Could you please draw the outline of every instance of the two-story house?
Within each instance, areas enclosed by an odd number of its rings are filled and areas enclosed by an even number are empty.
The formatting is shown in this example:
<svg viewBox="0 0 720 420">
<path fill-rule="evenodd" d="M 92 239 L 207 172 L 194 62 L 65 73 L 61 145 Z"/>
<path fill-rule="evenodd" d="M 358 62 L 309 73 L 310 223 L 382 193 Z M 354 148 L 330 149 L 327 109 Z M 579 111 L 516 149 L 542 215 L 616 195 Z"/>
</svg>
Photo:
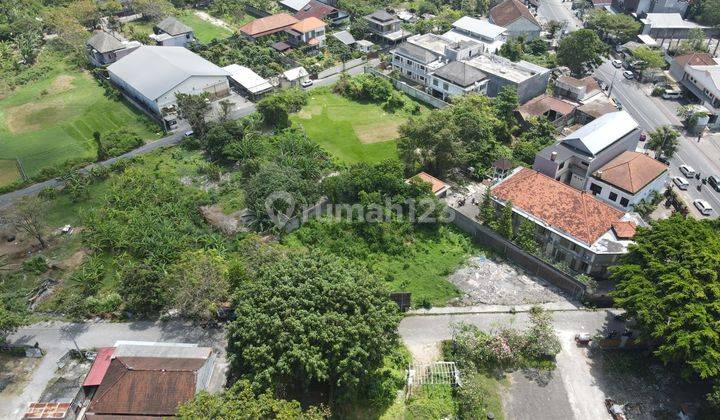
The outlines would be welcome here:
<svg viewBox="0 0 720 420">
<path fill-rule="evenodd" d="M 479 43 L 468 41 L 454 42 L 440 35 L 430 33 L 412 36 L 392 51 L 393 56 L 392 61 L 393 69 L 399 71 L 402 76 L 423 85 L 430 86 L 429 74 L 452 61 L 464 60 L 478 55 L 482 47 Z"/>
<path fill-rule="evenodd" d="M 447 101 L 449 99 L 454 96 L 460 96 L 471 92 L 486 93 L 489 80 L 487 76 L 481 71 L 461 61 L 453 61 L 431 72 L 429 86 L 433 95 Z"/>
<path fill-rule="evenodd" d="M 115 62 L 141 46 L 142 44 L 136 41 L 124 42 L 112 35 L 104 31 L 97 31 L 86 42 L 86 50 L 89 59 L 94 66 L 100 67 L 109 65 Z"/>
<path fill-rule="evenodd" d="M 299 21 L 286 30 L 289 36 L 288 40 L 290 44 L 296 46 L 302 44 L 304 44 L 315 47 L 319 47 L 323 45 L 326 39 L 325 26 L 325 22 L 315 17 L 309 17 Z"/>
<path fill-rule="evenodd" d="M 601 116 L 567 136 L 558 143 L 546 147 L 537 154 L 533 165 L 533 169 L 563 183 L 570 185 L 579 190 L 585 190 L 588 178 L 596 171 L 623 152 L 636 150 L 640 135 L 640 128 L 636 121 L 625 111 L 618 111 Z"/>
<path fill-rule="evenodd" d="M 522 36 L 527 40 L 531 40 L 539 37 L 542 27 L 529 10 L 523 3 L 517 0 L 505 0 L 489 10 L 489 21 L 494 24 L 503 27 L 507 30 L 505 35 L 509 38 Z"/>
<path fill-rule="evenodd" d="M 682 73 L 676 68 L 671 67 L 672 74 L 681 73 L 680 83 L 682 85 L 700 101 L 710 114 L 707 124 L 711 129 L 716 129 L 720 128 L 720 64 L 714 64 L 706 65 L 702 64 L 694 65 L 690 63 L 697 62 L 715 62 L 712 58 L 694 54 L 695 58 L 677 57 L 676 61 L 685 62 Z"/>
<path fill-rule="evenodd" d="M 646 154 L 633 151 L 625 151 L 595 171 L 586 183 L 586 189 L 598 198 L 624 211 L 631 210 L 635 204 L 650 198 L 653 192 L 661 193 L 665 190 L 668 179 L 668 165 L 650 157 Z"/>
<path fill-rule="evenodd" d="M 368 28 L 370 32 L 374 34 L 375 38 L 380 40 L 384 43 L 393 45 L 399 42 L 410 36 L 409 32 L 401 28 L 402 21 L 395 15 L 391 14 L 384 10 L 379 10 L 363 17 L 368 23 Z"/>
<path fill-rule="evenodd" d="M 541 251 L 545 256 L 553 261 L 566 264 L 572 270 L 602 278 L 607 276 L 609 267 L 615 264 L 616 260 L 628 251 L 636 231 L 636 226 L 646 225 L 638 215 L 624 212 L 611 206 L 585 191 L 575 189 L 543 174 L 527 168 L 518 168 L 491 188 L 491 196 L 498 207 L 512 203 L 513 222 L 516 227 L 525 219 L 536 225 L 535 238 L 541 246 Z"/>
<path fill-rule="evenodd" d="M 154 29 L 156 32 L 149 37 L 156 41 L 158 46 L 178 46 L 185 47 L 189 44 L 195 42 L 194 32 L 192 28 L 179 21 L 174 17 L 167 17 L 157 24 Z"/>
<path fill-rule="evenodd" d="M 444 37 L 454 41 L 472 41 L 480 43 L 483 47 L 482 51 L 488 53 L 496 53 L 505 42 L 506 40 L 505 34 L 507 30 L 503 27 L 491 23 L 485 19 L 478 19 L 466 16 L 463 16 L 452 24 L 453 28 L 449 31 L 443 34 Z"/>
</svg>

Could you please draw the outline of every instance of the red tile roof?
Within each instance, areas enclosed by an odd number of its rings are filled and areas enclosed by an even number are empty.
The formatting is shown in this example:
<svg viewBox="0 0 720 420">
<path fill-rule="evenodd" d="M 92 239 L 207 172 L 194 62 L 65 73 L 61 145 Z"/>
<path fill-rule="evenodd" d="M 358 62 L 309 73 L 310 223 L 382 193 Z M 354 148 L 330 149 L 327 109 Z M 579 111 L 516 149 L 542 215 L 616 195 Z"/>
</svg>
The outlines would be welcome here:
<svg viewBox="0 0 720 420">
<path fill-rule="evenodd" d="M 26 412 L 23 417 L 23 419 L 61 419 L 65 417 L 70 407 L 70 403 L 30 403 Z"/>
<path fill-rule="evenodd" d="M 676 56 L 674 59 L 675 63 L 681 67 L 685 67 L 685 65 L 715 65 L 717 64 L 711 55 L 707 53 L 692 53 L 687 55 Z"/>
<path fill-rule="evenodd" d="M 613 223 L 619 221 L 624 213 L 597 199 L 591 194 L 574 188 L 530 169 L 523 168 L 495 186 L 492 190 L 492 195 L 496 198 L 503 201 L 512 201 L 513 207 L 521 210 L 549 224 L 554 228 L 566 233 L 590 246 L 601 236 L 611 229 Z"/>
<path fill-rule="evenodd" d="M 449 185 L 440 180 L 425 172 L 421 172 L 414 177 L 407 180 L 408 182 L 414 178 L 418 178 L 424 182 L 431 184 L 431 190 L 434 194 L 444 189 L 449 188 Z"/>
<path fill-rule="evenodd" d="M 314 17 L 320 19 L 324 19 L 326 16 L 338 11 L 333 7 L 315 0 L 309 0 L 311 1 L 302 8 L 302 9 L 295 13 L 294 17 L 301 20 L 310 17 Z"/>
<path fill-rule="evenodd" d="M 197 372 L 206 362 L 204 359 L 146 357 L 118 357 L 112 359 L 108 369 L 88 408 L 88 413 L 96 414 L 136 416 L 174 416 L 178 406 L 190 400 L 196 392 Z"/>
<path fill-rule="evenodd" d="M 526 119 L 531 116 L 542 116 L 547 112 L 552 110 L 564 116 L 572 113 L 575 108 L 575 106 L 569 103 L 553 97 L 544 94 L 532 99 L 518 108 L 518 110 L 522 116 Z"/>
<path fill-rule="evenodd" d="M 309 17 L 305 18 L 291 26 L 291 29 L 297 31 L 301 33 L 305 33 L 314 30 L 324 28 L 326 24 L 321 20 L 315 17 Z"/>
<path fill-rule="evenodd" d="M 635 236 L 636 230 L 635 223 L 628 221 L 617 221 L 612 224 L 612 228 L 614 232 L 618 239 L 629 239 Z"/>
<path fill-rule="evenodd" d="M 495 25 L 506 26 L 516 21 L 521 17 L 523 17 L 536 24 L 539 28 L 540 25 L 532 14 L 524 4 L 517 0 L 504 0 L 503 2 L 495 6 L 489 11 L 489 15 Z"/>
<path fill-rule="evenodd" d="M 299 20 L 286 13 L 280 13 L 278 14 L 272 15 L 262 18 L 256 19 L 239 28 L 240 31 L 245 34 L 252 37 L 259 37 L 281 31 L 297 23 Z"/>
<path fill-rule="evenodd" d="M 115 350 L 115 347 L 106 347 L 98 349 L 97 355 L 84 381 L 82 386 L 96 386 L 100 385 L 110 365 L 111 357 Z"/>
<path fill-rule="evenodd" d="M 660 162 L 642 153 L 633 151 L 625 151 L 593 173 L 593 177 L 619 188 L 631 194 L 635 194 L 668 170 L 668 165 Z"/>
</svg>

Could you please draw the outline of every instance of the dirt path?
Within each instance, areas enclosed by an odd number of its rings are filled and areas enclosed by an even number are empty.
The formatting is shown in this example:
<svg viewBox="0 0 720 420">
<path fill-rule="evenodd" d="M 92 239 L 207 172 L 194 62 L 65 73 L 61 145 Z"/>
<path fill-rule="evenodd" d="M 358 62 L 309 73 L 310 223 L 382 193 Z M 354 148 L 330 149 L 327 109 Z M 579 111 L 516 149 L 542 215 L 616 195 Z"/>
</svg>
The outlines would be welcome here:
<svg viewBox="0 0 720 420">
<path fill-rule="evenodd" d="M 201 11 L 195 11 L 194 14 L 201 19 L 206 21 L 214 25 L 228 30 L 234 33 L 235 29 L 232 26 L 223 20 L 214 17 L 205 12 Z"/>
</svg>

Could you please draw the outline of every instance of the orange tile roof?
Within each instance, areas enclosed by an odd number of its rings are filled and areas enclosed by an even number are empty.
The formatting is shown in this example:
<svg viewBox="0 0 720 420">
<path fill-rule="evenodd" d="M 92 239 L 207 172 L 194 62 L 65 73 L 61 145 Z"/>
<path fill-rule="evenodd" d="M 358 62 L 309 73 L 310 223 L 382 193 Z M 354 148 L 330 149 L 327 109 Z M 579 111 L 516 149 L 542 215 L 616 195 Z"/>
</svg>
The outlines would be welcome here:
<svg viewBox="0 0 720 420">
<path fill-rule="evenodd" d="M 308 17 L 292 25 L 291 29 L 295 30 L 299 32 L 304 33 L 317 29 L 325 27 L 326 23 L 316 17 Z"/>
<path fill-rule="evenodd" d="M 597 199 L 591 194 L 574 188 L 530 169 L 523 168 L 492 188 L 492 195 L 496 198 L 503 201 L 512 201 L 513 207 L 521 210 L 549 224 L 554 228 L 566 233 L 590 246 L 601 236 L 611 229 L 613 223 L 619 221 L 624 213 Z"/>
<path fill-rule="evenodd" d="M 298 20 L 292 16 L 286 13 L 280 13 L 278 14 L 272 15 L 262 18 L 256 19 L 246 24 L 239 28 L 240 31 L 249 36 L 256 37 L 271 34 L 285 29 L 299 22 Z"/>
<path fill-rule="evenodd" d="M 689 54 L 678 56 L 674 58 L 675 63 L 683 67 L 686 65 L 715 65 L 717 64 L 711 55 L 707 53 L 693 53 Z"/>
<path fill-rule="evenodd" d="M 61 419 L 65 417 L 70 407 L 70 403 L 30 403 L 23 419 L 52 419 L 54 418 Z"/>
<path fill-rule="evenodd" d="M 440 180 L 425 172 L 422 172 L 407 180 L 408 182 L 412 179 L 417 177 L 424 182 L 431 184 L 431 189 L 434 194 L 440 191 L 445 188 L 449 188 L 449 185 Z"/>
<path fill-rule="evenodd" d="M 514 22 L 521 17 L 524 17 L 535 24 L 539 27 L 540 25 L 532 14 L 524 4 L 517 0 L 505 0 L 489 10 L 489 14 L 492 19 L 494 24 L 500 26 L 506 26 Z"/>
<path fill-rule="evenodd" d="M 522 116 L 526 119 L 531 116 L 541 116 L 546 112 L 553 110 L 564 116 L 572 113 L 575 108 L 574 105 L 556 98 L 544 94 L 532 99 L 518 108 L 518 110 Z"/>
<path fill-rule="evenodd" d="M 593 173 L 593 177 L 619 188 L 631 194 L 635 194 L 668 170 L 668 165 L 662 163 L 642 153 L 631 151 L 625 151 Z"/>
<path fill-rule="evenodd" d="M 636 228 L 634 223 L 629 221 L 617 221 L 612 224 L 612 228 L 614 232 L 618 239 L 628 239 L 634 237 L 636 232 Z"/>
</svg>

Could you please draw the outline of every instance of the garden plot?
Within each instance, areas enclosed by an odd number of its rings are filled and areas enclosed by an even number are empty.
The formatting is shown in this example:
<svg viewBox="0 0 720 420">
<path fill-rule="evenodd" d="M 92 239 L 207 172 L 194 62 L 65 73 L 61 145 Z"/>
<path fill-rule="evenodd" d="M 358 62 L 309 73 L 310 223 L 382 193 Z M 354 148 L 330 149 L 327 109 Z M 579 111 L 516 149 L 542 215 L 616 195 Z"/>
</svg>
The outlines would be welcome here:
<svg viewBox="0 0 720 420">
<path fill-rule="evenodd" d="M 463 266 L 448 277 L 448 281 L 456 286 L 463 294 L 458 303 L 464 305 L 488 304 L 497 305 L 508 305 L 535 304 L 566 301 L 567 299 L 560 290 L 542 279 L 530 276 L 523 270 L 506 262 L 499 261 L 483 256 L 473 256 Z"/>
</svg>

